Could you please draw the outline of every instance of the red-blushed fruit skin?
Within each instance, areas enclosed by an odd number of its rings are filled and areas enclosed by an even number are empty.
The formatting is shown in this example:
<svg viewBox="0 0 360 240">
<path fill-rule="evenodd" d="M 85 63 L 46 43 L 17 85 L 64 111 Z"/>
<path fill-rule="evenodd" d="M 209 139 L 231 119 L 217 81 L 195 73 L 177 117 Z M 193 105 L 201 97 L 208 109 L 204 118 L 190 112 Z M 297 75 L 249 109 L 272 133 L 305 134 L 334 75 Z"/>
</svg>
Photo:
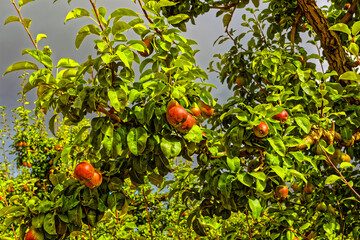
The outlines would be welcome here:
<svg viewBox="0 0 360 240">
<path fill-rule="evenodd" d="M 180 125 L 180 124 L 186 121 L 189 114 L 186 110 L 186 109 L 181 106 L 177 101 L 173 100 L 168 103 L 167 108 L 166 116 L 169 123 L 171 125 L 175 127 L 181 126 Z"/>
<path fill-rule="evenodd" d="M 345 5 L 345 10 L 348 10 L 350 8 L 350 4 L 348 3 L 346 4 Z"/>
<path fill-rule="evenodd" d="M 202 116 L 206 118 L 208 118 L 212 116 L 214 112 L 213 108 L 206 104 L 201 100 L 197 100 L 199 101 L 197 103 L 201 111 Z"/>
<path fill-rule="evenodd" d="M 27 165 L 28 168 L 31 168 L 32 166 L 29 162 Z"/>
<path fill-rule="evenodd" d="M 281 199 L 282 199 L 282 200 L 287 198 L 288 192 L 288 187 L 285 185 L 279 185 L 281 186 L 277 186 L 276 191 L 276 196 Z"/>
<path fill-rule="evenodd" d="M 253 129 L 254 133 L 257 137 L 262 138 L 266 136 L 267 136 L 268 132 L 268 127 L 266 123 L 264 122 L 260 122 L 260 124 L 256 126 L 253 127 Z"/>
<path fill-rule="evenodd" d="M 305 194 L 309 194 L 313 192 L 313 190 L 314 190 L 312 185 L 308 183 L 304 188 L 304 192 Z"/>
<path fill-rule="evenodd" d="M 281 122 L 281 123 L 285 123 L 287 120 L 289 116 L 286 110 L 283 110 L 282 112 L 273 116 L 272 118 Z"/>
<path fill-rule="evenodd" d="M 77 180 L 82 183 L 83 183 L 92 179 L 94 175 L 95 171 L 92 165 L 89 163 L 85 161 L 83 161 L 76 166 L 74 170 L 74 175 Z"/>
<path fill-rule="evenodd" d="M 244 86 L 246 82 L 245 83 L 245 78 L 241 76 L 239 78 L 238 76 L 235 80 L 236 84 L 241 87 L 242 86 Z"/>
<path fill-rule="evenodd" d="M 101 185 L 102 181 L 102 174 L 96 169 L 92 178 L 90 181 L 85 182 L 85 184 L 88 188 L 93 189 Z"/>
<path fill-rule="evenodd" d="M 26 234 L 24 240 L 44 240 L 44 234 L 37 230 L 32 227 L 31 226 L 29 230 Z"/>
<path fill-rule="evenodd" d="M 24 161 L 23 166 L 27 166 L 27 163 L 25 162 Z"/>
<path fill-rule="evenodd" d="M 193 104 L 193 105 L 190 110 L 191 110 L 192 114 L 196 117 L 199 118 L 201 115 L 201 111 L 197 104 Z"/>
<path fill-rule="evenodd" d="M 181 124 L 179 124 L 181 125 L 175 128 L 181 132 L 181 133 L 185 133 L 189 132 L 194 125 L 195 125 L 196 121 L 194 117 L 189 113 L 188 112 L 186 120 Z"/>
</svg>

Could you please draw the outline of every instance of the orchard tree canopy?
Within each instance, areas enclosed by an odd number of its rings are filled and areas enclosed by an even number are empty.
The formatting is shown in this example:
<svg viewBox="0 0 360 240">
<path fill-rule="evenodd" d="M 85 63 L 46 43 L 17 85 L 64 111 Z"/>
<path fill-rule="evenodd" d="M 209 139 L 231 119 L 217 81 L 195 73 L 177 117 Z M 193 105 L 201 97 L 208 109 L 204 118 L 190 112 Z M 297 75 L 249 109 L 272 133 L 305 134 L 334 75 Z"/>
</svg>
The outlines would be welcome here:
<svg viewBox="0 0 360 240">
<path fill-rule="evenodd" d="M 97 0 L 82 1 L 83 7 L 73 9 L 60 21 L 69 24 L 81 17 L 87 20 L 74 38 L 76 49 L 82 48 L 83 41 L 92 41 L 96 52 L 81 63 L 67 57 L 53 62 L 51 43 L 40 49 L 40 45 L 46 42 L 46 34 L 31 32 L 31 19 L 21 11 L 36 0 L 9 0 L 15 11 L 6 19 L 5 24 L 21 24 L 34 47 L 21 52 L 33 58 L 10 64 L 4 74 L 18 72 L 22 81 L 21 106 L 14 110 L 12 127 L 8 125 L 4 107 L 2 107 L 2 147 L 4 160 L 1 166 L 0 239 L 267 239 L 360 239 L 360 179 L 359 175 L 360 153 L 360 83 L 359 67 L 360 5 L 357 0 L 337 0 L 327 1 L 303 0 L 183 0 L 132 0 L 134 8 L 105 9 Z M 215 54 L 205 70 L 196 63 L 197 43 L 184 37 L 188 24 L 196 25 L 197 17 L 215 10 L 217 19 L 224 24 L 214 44 L 231 43 L 225 54 Z M 228 88 L 232 94 L 220 104 L 211 92 L 219 86 Z M 36 90 L 37 98 L 34 110 L 26 109 L 27 102 L 26 93 Z M 208 73 L 216 74 L 220 83 L 216 86 L 209 82 Z M 16 164 L 17 174 L 9 170 L 12 164 Z M 241 22 L 234 22 L 236 14 L 241 14 Z M 315 47 L 316 52 L 309 52 L 309 47 Z M 13 163 L 7 156 L 13 155 Z"/>
</svg>

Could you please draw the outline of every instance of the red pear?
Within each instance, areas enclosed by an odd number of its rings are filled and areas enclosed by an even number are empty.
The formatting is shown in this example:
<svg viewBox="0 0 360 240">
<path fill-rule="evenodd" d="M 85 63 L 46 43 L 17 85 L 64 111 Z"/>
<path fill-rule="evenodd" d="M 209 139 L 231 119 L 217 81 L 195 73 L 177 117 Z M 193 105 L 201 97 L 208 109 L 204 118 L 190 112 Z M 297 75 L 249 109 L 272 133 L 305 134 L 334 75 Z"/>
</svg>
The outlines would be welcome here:
<svg viewBox="0 0 360 240">
<path fill-rule="evenodd" d="M 89 163 L 85 161 L 83 161 L 76 166 L 74 172 L 75 177 L 79 182 L 83 183 L 89 181 L 93 178 L 95 172 L 93 166 Z"/>
</svg>

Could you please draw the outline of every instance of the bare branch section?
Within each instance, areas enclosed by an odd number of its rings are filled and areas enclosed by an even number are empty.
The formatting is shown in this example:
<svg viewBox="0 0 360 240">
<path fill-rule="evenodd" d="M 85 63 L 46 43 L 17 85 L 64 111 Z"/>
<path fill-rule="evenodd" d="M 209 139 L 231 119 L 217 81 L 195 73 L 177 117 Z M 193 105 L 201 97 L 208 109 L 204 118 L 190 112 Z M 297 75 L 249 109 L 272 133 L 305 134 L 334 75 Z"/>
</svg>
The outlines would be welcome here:
<svg viewBox="0 0 360 240">
<path fill-rule="evenodd" d="M 342 46 L 339 38 L 337 34 L 333 31 L 329 31 L 330 26 L 325 17 L 320 10 L 316 4 L 315 0 L 297 0 L 298 5 L 300 8 L 303 14 L 307 19 L 319 38 L 326 58 L 332 70 L 336 71 L 340 75 L 346 72 L 351 70 L 352 65 L 350 61 L 347 57 L 345 51 Z M 340 83 L 344 86 L 349 85 L 350 81 L 345 80 L 341 80 Z"/>
<path fill-rule="evenodd" d="M 347 12 L 340 22 L 345 24 L 349 22 L 351 19 L 357 8 L 358 0 L 354 0 Z"/>
</svg>

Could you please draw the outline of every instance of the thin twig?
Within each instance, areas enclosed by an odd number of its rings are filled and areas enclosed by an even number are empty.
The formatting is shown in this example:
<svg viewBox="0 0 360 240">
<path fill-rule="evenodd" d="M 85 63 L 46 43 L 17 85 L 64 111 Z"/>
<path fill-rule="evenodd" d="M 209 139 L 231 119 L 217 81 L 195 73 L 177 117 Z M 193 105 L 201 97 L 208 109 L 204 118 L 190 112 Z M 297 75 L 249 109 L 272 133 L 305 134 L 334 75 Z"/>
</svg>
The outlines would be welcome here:
<svg viewBox="0 0 360 240">
<path fill-rule="evenodd" d="M 138 1 L 143 12 L 147 20 L 152 24 L 153 22 L 146 11 L 143 5 L 141 0 L 138 0 Z M 162 36 L 162 33 L 159 29 L 155 28 L 154 30 L 161 36 Z"/>
<path fill-rule="evenodd" d="M 226 26 L 226 27 L 225 31 L 232 41 L 235 42 L 234 38 L 232 37 L 228 30 L 230 23 L 232 19 L 234 13 L 236 9 L 236 5 L 235 4 L 230 14 L 230 18 Z"/>
<path fill-rule="evenodd" d="M 326 157 L 328 162 L 330 162 L 331 165 L 341 177 L 343 180 L 354 193 L 360 200 L 360 196 L 350 185 L 342 174 L 336 167 L 330 159 L 327 153 L 321 145 L 322 144 L 318 144 L 318 145 L 322 150 Z"/>
<path fill-rule="evenodd" d="M 311 240 L 306 236 L 301 234 L 292 229 L 287 227 L 281 223 L 279 222 L 278 222 L 269 216 L 268 217 L 265 213 L 264 216 L 268 218 L 272 221 L 278 224 L 287 229 L 287 230 L 299 235 L 305 238 L 306 239 Z"/>
<path fill-rule="evenodd" d="M 23 18 L 19 9 L 14 1 L 15 0 L 10 0 L 16 9 L 20 18 L 21 22 L 30 38 L 33 44 L 37 51 L 38 49 L 37 44 L 35 42 L 29 30 L 24 24 L 24 22 Z"/>
<path fill-rule="evenodd" d="M 252 233 L 249 221 L 248 216 L 248 209 L 246 209 L 246 218 L 248 226 L 249 231 L 250 239 L 252 239 Z"/>
<path fill-rule="evenodd" d="M 5 204 L 7 207 L 9 206 L 6 199 L 6 195 L 4 190 L 3 189 L 3 193 Z M 12 229 L 15 239 L 16 240 L 17 240 L 17 236 L 16 236 L 13 224 L 11 224 Z M 9 215 L 10 217 L 10 214 Z"/>
<path fill-rule="evenodd" d="M 148 222 L 151 235 L 151 239 L 153 240 L 154 239 L 153 235 L 153 231 L 151 225 L 150 219 L 150 215 L 149 211 L 148 204 L 144 189 L 142 189 L 142 192 L 144 199 L 146 207 L 147 217 Z"/>
</svg>

